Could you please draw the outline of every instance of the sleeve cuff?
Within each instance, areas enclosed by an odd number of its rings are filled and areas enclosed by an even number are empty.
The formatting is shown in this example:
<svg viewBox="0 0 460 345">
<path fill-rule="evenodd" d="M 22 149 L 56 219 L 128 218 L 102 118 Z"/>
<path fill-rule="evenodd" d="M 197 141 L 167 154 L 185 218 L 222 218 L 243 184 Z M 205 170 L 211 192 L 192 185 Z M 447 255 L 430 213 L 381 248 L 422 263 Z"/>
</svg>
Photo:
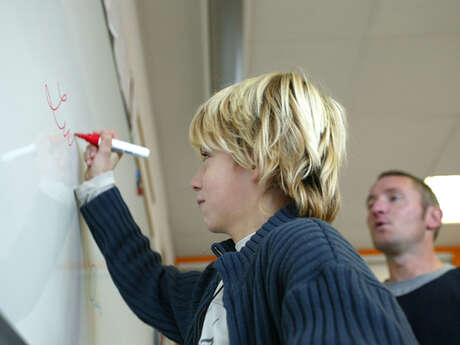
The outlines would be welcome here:
<svg viewBox="0 0 460 345">
<path fill-rule="evenodd" d="M 82 205 L 90 201 L 102 193 L 113 187 L 115 184 L 115 180 L 113 171 L 108 171 L 91 179 L 91 180 L 86 181 L 79 186 L 75 188 L 75 194 L 77 198 L 81 205 Z"/>
</svg>

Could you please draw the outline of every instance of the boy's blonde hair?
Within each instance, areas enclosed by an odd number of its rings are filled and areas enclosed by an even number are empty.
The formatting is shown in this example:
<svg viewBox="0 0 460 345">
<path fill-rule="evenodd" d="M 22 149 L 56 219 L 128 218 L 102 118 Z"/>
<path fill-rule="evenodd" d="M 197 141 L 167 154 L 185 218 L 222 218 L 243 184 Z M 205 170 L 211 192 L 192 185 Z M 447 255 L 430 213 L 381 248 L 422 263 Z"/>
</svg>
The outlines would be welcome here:
<svg viewBox="0 0 460 345">
<path fill-rule="evenodd" d="M 260 175 L 260 183 L 265 183 L 267 187 L 276 186 L 294 201 L 300 216 L 314 217 L 330 222 L 334 219 L 339 207 L 338 171 L 345 154 L 346 134 L 345 115 L 343 107 L 332 98 L 322 93 L 304 76 L 294 73 L 270 73 L 246 80 L 226 88 L 217 93 L 199 108 L 190 125 L 190 140 L 193 146 L 200 149 L 223 151 L 231 154 L 236 163 L 247 169 L 258 168 Z"/>
</svg>

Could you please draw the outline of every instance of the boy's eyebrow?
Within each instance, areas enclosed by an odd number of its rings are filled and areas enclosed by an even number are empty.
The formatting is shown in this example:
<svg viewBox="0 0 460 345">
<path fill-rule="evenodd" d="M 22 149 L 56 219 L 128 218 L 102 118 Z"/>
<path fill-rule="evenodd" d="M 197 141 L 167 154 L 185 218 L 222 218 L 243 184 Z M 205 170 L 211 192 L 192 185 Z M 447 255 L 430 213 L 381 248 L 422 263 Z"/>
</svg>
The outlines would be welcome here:
<svg viewBox="0 0 460 345">
<path fill-rule="evenodd" d="M 376 197 L 372 194 L 369 194 L 367 198 L 366 199 L 366 205 L 368 205 L 370 201 L 374 200 L 375 198 Z"/>
</svg>

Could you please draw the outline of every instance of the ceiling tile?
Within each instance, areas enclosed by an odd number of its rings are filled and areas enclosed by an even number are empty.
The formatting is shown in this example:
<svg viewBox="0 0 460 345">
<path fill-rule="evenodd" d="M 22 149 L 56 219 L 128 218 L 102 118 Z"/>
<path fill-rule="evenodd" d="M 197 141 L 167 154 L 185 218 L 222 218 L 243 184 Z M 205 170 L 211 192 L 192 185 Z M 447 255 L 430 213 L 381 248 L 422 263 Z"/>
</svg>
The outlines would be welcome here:
<svg viewBox="0 0 460 345">
<path fill-rule="evenodd" d="M 460 34 L 460 22 L 459 18 L 460 10 L 460 1 L 456 0 L 444 0 L 440 1 L 434 0 L 387 0 L 383 1 L 378 1 L 378 9 L 376 12 L 375 22 L 368 35 L 374 37 L 388 36 L 417 35 Z"/>
<path fill-rule="evenodd" d="M 353 110 L 367 116 L 381 116 L 382 112 L 378 109 L 386 109 L 385 116 L 408 117 L 420 119 L 435 116 L 450 116 L 458 112 L 460 108 L 460 97 L 458 97 L 458 80 L 460 80 L 460 38 L 452 36 L 420 36 L 415 37 L 402 37 L 387 39 L 377 39 L 369 41 L 369 47 L 360 69 L 357 74 L 353 99 Z"/>
<path fill-rule="evenodd" d="M 369 16 L 372 11 L 372 2 L 364 0 L 348 1 L 325 0 L 319 1 L 289 0 L 285 1 L 273 0 L 260 0 L 252 3 L 250 7 L 251 30 L 250 39 L 254 41 L 260 41 L 281 40 L 285 41 L 296 40 L 303 38 L 348 38 L 359 37 L 367 28 Z"/>
</svg>

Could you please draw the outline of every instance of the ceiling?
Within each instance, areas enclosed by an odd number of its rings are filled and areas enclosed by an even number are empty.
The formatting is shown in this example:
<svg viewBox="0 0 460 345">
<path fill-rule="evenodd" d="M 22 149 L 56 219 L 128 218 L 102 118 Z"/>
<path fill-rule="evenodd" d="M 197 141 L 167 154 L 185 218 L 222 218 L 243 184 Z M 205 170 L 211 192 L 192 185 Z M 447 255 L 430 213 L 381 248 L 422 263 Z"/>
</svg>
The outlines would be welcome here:
<svg viewBox="0 0 460 345">
<path fill-rule="evenodd" d="M 460 93 L 457 84 L 460 79 L 460 1 L 396 0 L 313 1 L 309 0 L 244 0 L 243 30 L 244 76 L 252 76 L 271 71 L 303 70 L 347 108 L 349 127 L 348 161 L 342 171 L 341 182 L 343 205 L 334 225 L 356 248 L 373 248 L 365 223 L 365 199 L 370 186 L 379 172 L 389 169 L 403 169 L 422 177 L 437 174 L 456 174 L 460 172 Z M 188 141 L 188 125 L 198 106 L 208 97 L 210 79 L 205 1 L 176 0 L 160 1 L 146 1 L 138 0 L 137 4 L 152 102 L 160 148 L 175 256 L 208 256 L 210 243 L 225 237 L 208 233 L 204 225 L 189 183 L 200 162 L 197 153 L 192 150 Z M 445 225 L 436 243 L 443 246 L 460 245 L 460 225 Z"/>
</svg>

